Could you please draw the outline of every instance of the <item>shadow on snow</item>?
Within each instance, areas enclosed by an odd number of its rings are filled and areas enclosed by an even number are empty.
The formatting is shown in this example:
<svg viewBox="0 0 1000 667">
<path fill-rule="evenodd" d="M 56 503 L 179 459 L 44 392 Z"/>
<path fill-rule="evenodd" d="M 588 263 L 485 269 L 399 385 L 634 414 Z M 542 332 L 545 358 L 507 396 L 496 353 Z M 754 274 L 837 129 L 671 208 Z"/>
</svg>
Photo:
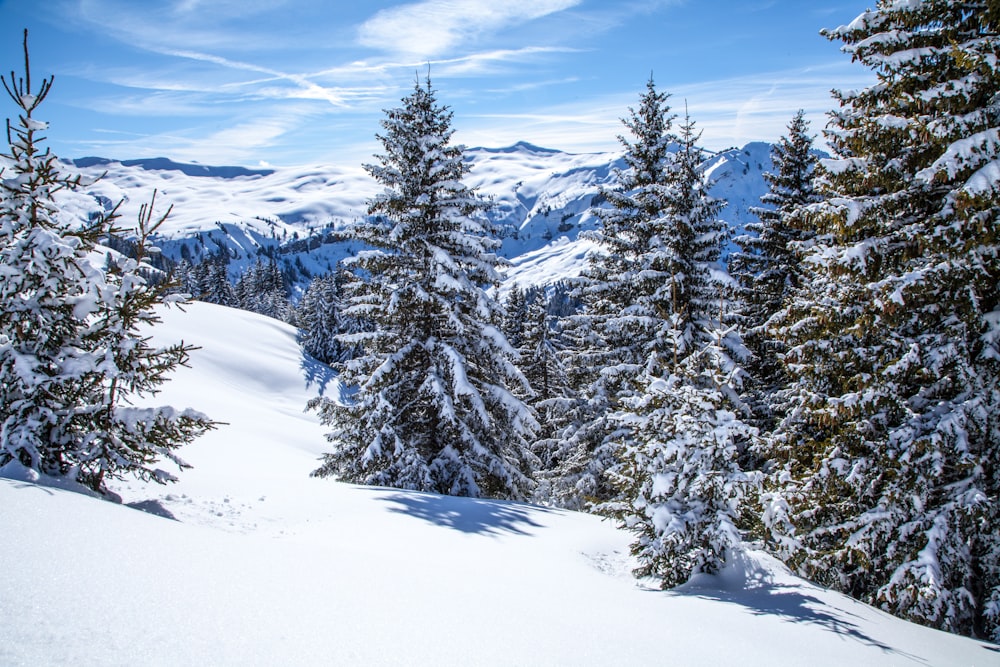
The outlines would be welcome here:
<svg viewBox="0 0 1000 667">
<path fill-rule="evenodd" d="M 337 372 L 328 365 L 321 362 L 304 353 L 303 353 L 300 364 L 300 368 L 306 382 L 306 388 L 317 387 L 318 395 L 323 396 L 325 393 L 328 385 L 333 381 L 335 387 L 339 386 L 339 382 L 337 382 Z"/>
<path fill-rule="evenodd" d="M 544 527 L 534 519 L 538 513 L 556 511 L 541 507 L 524 505 L 503 501 L 443 496 L 427 493 L 401 491 L 384 496 L 378 499 L 392 504 L 389 511 L 414 517 L 435 525 L 470 534 L 497 535 L 503 534 L 532 535 L 531 529 Z"/>
<path fill-rule="evenodd" d="M 742 606 L 754 615 L 776 617 L 790 622 L 817 626 L 841 636 L 880 650 L 884 653 L 907 659 L 919 664 L 927 664 L 924 659 L 879 640 L 862 630 L 861 617 L 843 609 L 832 608 L 828 603 L 809 593 L 809 589 L 795 584 L 782 584 L 774 581 L 771 573 L 758 568 L 751 557 L 736 557 L 736 574 L 722 575 L 723 586 L 719 587 L 712 584 L 717 578 L 696 576 L 693 580 L 669 593 L 673 595 L 696 597 L 707 600 Z"/>
</svg>

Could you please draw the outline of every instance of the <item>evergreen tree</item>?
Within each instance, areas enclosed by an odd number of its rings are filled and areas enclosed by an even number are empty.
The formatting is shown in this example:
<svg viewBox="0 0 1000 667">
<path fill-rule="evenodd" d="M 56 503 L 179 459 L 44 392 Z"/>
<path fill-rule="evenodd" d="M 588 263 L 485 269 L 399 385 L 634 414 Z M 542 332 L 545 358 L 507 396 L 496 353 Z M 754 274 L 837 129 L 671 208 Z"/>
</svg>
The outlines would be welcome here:
<svg viewBox="0 0 1000 667">
<path fill-rule="evenodd" d="M 509 343 L 516 349 L 520 349 L 523 343 L 527 316 L 527 303 L 526 290 L 515 284 L 511 289 L 504 304 L 504 309 L 502 317 L 502 329 Z"/>
<path fill-rule="evenodd" d="M 633 138 L 619 137 L 627 168 L 619 173 L 617 188 L 602 188 L 601 195 L 611 206 L 594 210 L 602 225 L 588 236 L 598 243 L 599 250 L 590 255 L 581 290 L 585 305 L 582 313 L 567 319 L 567 335 L 573 340 L 571 365 L 577 372 L 570 380 L 579 394 L 571 427 L 561 436 L 567 441 L 556 462 L 559 467 L 554 491 L 557 504 L 576 509 L 612 498 L 616 493 L 605 477 L 605 471 L 616 462 L 610 439 L 617 428 L 608 419 L 620 400 L 633 392 L 632 379 L 639 374 L 650 354 L 662 347 L 663 324 L 670 311 L 669 279 L 675 274 L 666 249 L 672 243 L 670 221 L 665 217 L 667 184 L 674 174 L 674 165 L 669 150 L 676 137 L 670 133 L 672 119 L 667 94 L 657 91 L 651 77 L 637 109 L 630 108 L 629 118 L 621 120 Z"/>
<path fill-rule="evenodd" d="M 290 323 L 294 317 L 294 309 L 288 297 L 290 291 L 284 275 L 275 261 L 271 260 L 266 264 L 259 260 L 243 273 L 232 290 L 236 307 Z"/>
<path fill-rule="evenodd" d="M 770 190 L 760 198 L 765 206 L 749 209 L 760 221 L 746 225 L 749 234 L 736 239 L 742 250 L 730 259 L 730 273 L 739 280 L 743 304 L 741 328 L 744 342 L 753 355 L 746 367 L 754 385 L 750 399 L 758 424 L 770 424 L 775 411 L 776 391 L 787 383 L 779 359 L 783 350 L 778 340 L 765 329 L 767 321 L 782 308 L 787 298 L 800 283 L 800 269 L 797 247 L 806 237 L 806 231 L 793 223 L 793 216 L 803 207 L 820 202 L 822 198 L 815 189 L 812 179 L 818 159 L 812 151 L 813 138 L 808 134 L 809 123 L 804 119 L 804 111 L 799 110 L 788 125 L 788 133 L 772 147 L 771 156 L 775 171 L 763 174 Z"/>
<path fill-rule="evenodd" d="M 570 388 L 569 377 L 563 362 L 561 345 L 553 324 L 555 318 L 549 312 L 549 300 L 544 287 L 534 287 L 526 290 L 516 286 L 509 292 L 505 305 L 504 324 L 505 334 L 518 353 L 519 365 L 531 388 L 522 397 L 534 411 L 539 421 L 539 428 L 533 448 L 539 467 L 535 474 L 537 485 L 534 498 L 539 503 L 553 503 L 552 482 L 558 471 L 558 463 L 563 455 L 565 446 L 561 434 L 572 422 L 575 394 Z"/>
<path fill-rule="evenodd" d="M 10 141 L 9 166 L 0 184 L 0 353 L 0 466 L 21 465 L 47 475 L 65 477 L 106 494 L 105 480 L 130 475 L 165 483 L 175 477 L 154 465 L 164 457 L 183 467 L 173 450 L 214 426 L 204 415 L 190 410 L 132 407 L 134 398 L 153 394 L 171 370 L 186 363 L 190 347 L 181 344 L 154 349 L 139 330 L 159 321 L 152 307 L 161 301 L 160 293 L 148 285 L 139 270 L 150 236 L 164 219 L 152 224 L 151 205 L 140 212 L 137 258 L 114 261 L 106 276 L 91 264 L 90 256 L 98 250 L 97 239 L 118 232 L 114 227 L 115 210 L 83 227 L 60 211 L 54 195 L 80 187 L 80 178 L 61 175 L 55 155 L 40 150 L 38 133 L 48 126 L 33 115 L 51 90 L 52 78 L 44 80 L 36 90 L 32 87 L 25 30 L 25 77 L 2 80 L 5 90 L 20 110 L 18 125 L 7 124 Z"/>
<path fill-rule="evenodd" d="M 340 286 L 335 275 L 327 274 L 313 278 L 299 304 L 296 320 L 301 331 L 301 343 L 305 351 L 314 358 L 330 365 L 341 360 L 344 350 L 336 336 L 345 332 L 340 314 L 342 307 L 340 295 Z"/>
<path fill-rule="evenodd" d="M 596 508 L 638 536 L 631 549 L 641 562 L 636 574 L 657 576 L 665 588 L 685 582 L 692 574 L 717 572 L 741 541 L 742 515 L 757 481 L 742 470 L 755 431 L 743 421 L 744 406 L 739 397 L 744 372 L 737 361 L 746 353 L 738 337 L 724 319 L 732 307 L 726 303 L 726 286 L 711 274 L 726 239 L 724 224 L 717 217 L 723 203 L 707 195 L 707 184 L 699 168 L 702 157 L 693 123 L 688 116 L 681 128 L 678 150 L 663 188 L 662 237 L 652 266 L 661 267 L 658 309 L 662 317 L 656 344 L 633 381 L 636 391 L 623 399 L 609 418 L 618 428 L 613 438 L 619 463 L 609 471 L 620 496 Z"/>
<path fill-rule="evenodd" d="M 228 274 L 229 255 L 223 251 L 210 255 L 194 267 L 192 272 L 193 294 L 194 298 L 206 302 L 231 307 L 238 307 L 239 303 L 232 284 L 229 279 Z"/>
<path fill-rule="evenodd" d="M 717 573 L 742 541 L 741 530 L 748 525 L 746 516 L 758 482 L 757 475 L 745 473 L 741 465 L 755 432 L 739 412 L 742 406 L 733 389 L 740 384 L 740 367 L 732 363 L 731 354 L 725 344 L 711 344 L 698 353 L 690 354 L 658 377 L 647 373 L 641 380 L 643 392 L 629 399 L 615 417 L 628 432 L 628 438 L 622 442 L 619 465 L 610 470 L 615 483 L 623 492 L 623 499 L 601 505 L 598 510 L 619 520 L 620 525 L 638 536 L 630 550 L 638 559 L 637 576 L 655 576 L 666 589 L 685 583 L 693 573 Z"/>
<path fill-rule="evenodd" d="M 386 189 L 370 203 L 369 220 L 356 226 L 352 237 L 374 249 L 353 257 L 353 265 L 369 278 L 349 286 L 347 313 L 373 321 L 375 330 L 341 337 L 342 343 L 362 345 L 362 354 L 345 364 L 343 379 L 358 389 L 346 402 L 318 398 L 309 403 L 334 430 L 327 436 L 334 448 L 314 475 L 335 475 L 345 480 L 458 495 L 521 499 L 528 497 L 532 487 L 529 445 L 538 426 L 530 409 L 514 394 L 528 384 L 515 365 L 516 353 L 493 323 L 499 316 L 499 307 L 486 288 L 498 282 L 499 258 L 492 252 L 499 246 L 482 214 L 487 204 L 461 182 L 468 169 L 461 146 L 450 145 L 452 112 L 438 104 L 428 78 L 425 87 L 419 83 L 399 108 L 388 110 L 379 139 L 385 152 L 366 170 Z"/>
<path fill-rule="evenodd" d="M 826 135 L 838 158 L 822 164 L 824 204 L 797 213 L 798 224 L 815 235 L 804 249 L 801 287 L 775 323 L 787 353 L 792 408 L 769 444 L 779 483 L 767 516 L 779 552 L 803 574 L 911 620 L 947 630 L 1000 639 L 1000 341 L 1000 185 L 996 168 L 1000 153 L 1000 34 L 1000 19 L 994 3 L 982 1 L 920 0 L 904 3 L 881 0 L 849 25 L 826 33 L 877 75 L 877 83 L 861 90 L 834 93 L 840 103 Z"/>
</svg>

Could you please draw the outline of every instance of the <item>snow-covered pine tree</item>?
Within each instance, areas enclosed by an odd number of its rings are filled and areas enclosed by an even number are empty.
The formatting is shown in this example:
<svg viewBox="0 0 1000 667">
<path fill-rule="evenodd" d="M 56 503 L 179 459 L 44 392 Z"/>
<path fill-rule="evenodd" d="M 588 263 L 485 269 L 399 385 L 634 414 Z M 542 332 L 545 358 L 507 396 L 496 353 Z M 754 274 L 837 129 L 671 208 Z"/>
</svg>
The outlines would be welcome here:
<svg viewBox="0 0 1000 667">
<path fill-rule="evenodd" d="M 176 367 L 187 365 L 192 347 L 182 342 L 164 347 L 152 347 L 148 335 L 149 329 L 161 321 L 154 308 L 159 305 L 183 303 L 183 297 L 173 294 L 169 283 L 150 284 L 141 269 L 147 257 L 156 251 L 150 240 L 169 215 L 170 209 L 154 222 L 153 213 L 156 192 L 149 203 L 141 206 L 137 221 L 134 258 L 121 257 L 90 289 L 98 307 L 85 337 L 88 348 L 97 363 L 89 377 L 92 383 L 79 457 L 79 481 L 99 492 L 105 490 L 105 480 L 131 476 L 162 483 L 176 480 L 174 474 L 154 466 L 162 459 L 168 459 L 180 468 L 188 467 L 173 451 L 216 426 L 206 415 L 190 409 L 179 410 L 171 406 L 136 407 L 137 398 L 154 396 Z M 122 232 L 107 220 L 106 234 L 116 235 Z"/>
<path fill-rule="evenodd" d="M 607 501 L 617 493 L 605 478 L 605 471 L 616 462 L 610 439 L 618 428 L 608 420 L 620 401 L 634 392 L 633 380 L 641 371 L 649 355 L 659 349 L 664 319 L 669 316 L 671 296 L 665 287 L 675 272 L 662 250 L 674 241 L 664 214 L 666 185 L 674 175 L 670 149 L 675 138 L 670 131 L 674 116 L 669 113 L 668 94 L 657 91 L 651 76 L 637 108 L 629 108 L 629 117 L 621 120 L 632 137 L 619 136 L 626 168 L 619 172 L 615 189 L 602 188 L 601 193 L 610 206 L 594 209 L 602 226 L 588 235 L 600 245 L 597 251 L 591 254 L 582 279 L 583 312 L 567 319 L 567 334 L 575 341 L 565 365 L 578 369 L 572 381 L 579 394 L 573 423 L 561 436 L 568 442 L 558 456 L 553 490 L 555 503 L 578 510 L 590 503 Z"/>
<path fill-rule="evenodd" d="M 301 332 L 301 343 L 304 350 L 314 358 L 327 364 L 333 364 L 343 359 L 344 349 L 335 336 L 345 333 L 340 314 L 342 307 L 340 289 L 336 275 L 326 274 L 314 278 L 303 295 L 297 309 L 296 320 Z"/>
<path fill-rule="evenodd" d="M 173 369 L 186 363 L 191 348 L 182 344 L 154 349 L 139 330 L 159 321 L 152 307 L 161 301 L 159 292 L 148 285 L 139 272 L 140 262 L 132 259 L 117 260 L 106 275 L 92 265 L 90 256 L 98 250 L 97 239 L 114 233 L 115 210 L 84 227 L 59 211 L 55 193 L 80 187 L 80 178 L 61 175 L 56 157 L 49 151 L 41 152 L 39 133 L 48 126 L 33 115 L 51 89 L 52 77 L 33 89 L 25 30 L 25 76 L 2 78 L 3 87 L 20 111 L 17 125 L 8 124 L 10 151 L 0 185 L 0 354 L 0 466 L 20 465 L 46 475 L 63 477 L 83 484 L 100 493 L 107 493 L 105 480 L 130 475 L 162 482 L 174 479 L 170 473 L 154 466 L 163 457 L 183 467 L 173 450 L 214 426 L 201 413 L 169 407 L 141 408 L 131 406 L 134 398 L 151 395 Z M 140 216 L 138 251 L 140 259 L 147 250 L 148 237 L 159 223 L 151 225 L 150 206 Z"/>
<path fill-rule="evenodd" d="M 729 259 L 730 272 L 739 282 L 743 302 L 741 328 L 744 343 L 753 355 L 746 364 L 751 386 L 749 399 L 757 422 L 762 425 L 771 425 L 776 406 L 775 393 L 787 383 L 780 361 L 781 345 L 765 328 L 767 321 L 782 308 L 787 297 L 799 283 L 799 259 L 795 244 L 804 240 L 806 232 L 792 222 L 793 215 L 801 208 L 819 202 L 823 198 L 814 190 L 813 177 L 818 158 L 813 151 L 813 137 L 809 135 L 809 124 L 804 117 L 804 111 L 799 110 L 788 125 L 788 134 L 780 138 L 770 151 L 774 171 L 763 174 L 770 190 L 760 198 L 764 206 L 749 209 L 760 221 L 745 225 L 749 233 L 735 239 L 741 250 Z"/>
<path fill-rule="evenodd" d="M 523 342 L 527 316 L 527 309 L 526 290 L 515 284 L 510 290 L 504 303 L 504 308 L 502 318 L 502 330 L 508 341 L 514 348 L 520 350 Z"/>
<path fill-rule="evenodd" d="M 437 103 L 429 78 L 381 121 L 386 134 L 378 136 L 385 152 L 366 170 L 386 189 L 370 203 L 368 221 L 355 226 L 353 238 L 373 248 L 353 257 L 353 265 L 368 276 L 349 287 L 347 313 L 374 322 L 374 331 L 340 337 L 343 343 L 363 345 L 362 354 L 346 363 L 342 378 L 358 389 L 344 402 L 320 397 L 309 403 L 332 428 L 327 437 L 334 447 L 314 475 L 334 475 L 348 481 L 430 491 L 444 494 L 519 499 L 528 497 L 532 488 L 530 444 L 538 425 L 530 409 L 514 393 L 528 384 L 514 363 L 517 355 L 495 325 L 500 307 L 486 289 L 497 282 L 501 259 L 492 252 L 499 246 L 482 214 L 487 203 L 461 182 L 467 170 L 462 147 L 450 144 L 452 112 Z"/>
<path fill-rule="evenodd" d="M 821 186 L 828 200 L 801 212 L 802 224 L 816 233 L 804 250 L 802 286 L 778 321 L 795 403 L 769 446 L 787 478 L 770 519 L 785 558 L 802 573 L 905 618 L 950 631 L 1000 638 L 1000 223 L 1000 11 L 989 1 L 919 0 L 896 2 L 880 0 L 875 8 L 827 35 L 877 75 L 877 83 L 861 90 L 835 93 L 839 103 L 826 134 L 837 158 L 821 163 Z"/>
<path fill-rule="evenodd" d="M 524 399 L 534 411 L 539 422 L 539 429 L 532 447 L 539 466 L 535 474 L 537 485 L 534 500 L 541 503 L 552 503 L 552 483 L 565 448 L 561 435 L 572 422 L 576 398 L 570 387 L 569 374 L 563 364 L 563 346 L 554 325 L 556 318 L 549 313 L 548 287 L 533 287 L 527 290 L 515 286 L 508 295 L 504 319 L 509 341 L 515 346 L 519 356 L 519 366 L 527 379 L 531 390 Z"/>
<path fill-rule="evenodd" d="M 599 506 L 599 512 L 615 517 L 622 527 L 636 534 L 631 550 L 638 560 L 637 576 L 654 576 L 665 589 L 685 583 L 694 573 L 717 573 L 742 541 L 742 532 L 750 522 L 746 516 L 755 496 L 758 474 L 745 472 L 740 465 L 756 432 L 739 412 L 742 406 L 735 389 L 740 383 L 741 368 L 733 363 L 727 341 L 712 344 L 681 359 L 677 364 L 657 374 L 645 374 L 640 381 L 643 392 L 627 399 L 614 419 L 629 431 L 619 451 L 621 463 L 609 471 L 624 498 Z"/>
<path fill-rule="evenodd" d="M 284 275 L 274 260 L 265 263 L 259 260 L 243 273 L 232 290 L 237 307 L 286 322 L 291 322 L 294 318 L 294 308 L 289 299 L 290 290 Z"/>
<path fill-rule="evenodd" d="M 233 285 L 228 278 L 228 271 L 229 255 L 221 250 L 216 253 L 210 254 L 195 266 L 192 275 L 194 289 L 191 293 L 196 299 L 210 303 L 237 308 L 239 304 Z"/>
<path fill-rule="evenodd" d="M 661 236 L 650 244 L 651 266 L 657 267 L 659 325 L 654 345 L 633 381 L 634 393 L 621 399 L 610 420 L 619 428 L 613 437 L 619 463 L 608 472 L 620 494 L 618 499 L 598 506 L 598 511 L 616 518 L 622 526 L 638 535 L 631 549 L 641 562 L 636 574 L 657 577 L 665 589 L 686 582 L 694 572 L 716 573 L 739 543 L 747 497 L 753 494 L 756 479 L 741 469 L 755 430 L 745 423 L 740 395 L 743 373 L 737 360 L 746 353 L 738 336 L 725 322 L 732 307 L 726 301 L 727 290 L 716 265 L 726 238 L 725 224 L 717 217 L 724 203 L 709 196 L 700 165 L 703 159 L 693 121 L 686 117 L 679 136 L 679 147 L 662 188 Z"/>
<path fill-rule="evenodd" d="M 553 318 L 548 311 L 548 301 L 544 288 L 536 288 L 526 293 L 523 324 L 518 350 L 521 358 L 521 367 L 534 392 L 533 405 L 537 407 L 549 401 L 567 397 L 570 392 L 567 372 L 562 363 L 561 346 L 556 332 L 553 328 Z"/>
</svg>

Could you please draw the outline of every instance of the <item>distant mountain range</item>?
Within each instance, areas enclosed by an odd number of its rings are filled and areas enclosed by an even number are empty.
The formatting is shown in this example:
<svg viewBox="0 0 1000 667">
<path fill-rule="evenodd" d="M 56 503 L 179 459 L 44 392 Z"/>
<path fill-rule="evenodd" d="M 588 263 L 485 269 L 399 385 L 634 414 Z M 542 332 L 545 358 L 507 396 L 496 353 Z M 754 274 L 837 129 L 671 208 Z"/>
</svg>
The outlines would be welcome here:
<svg viewBox="0 0 1000 667">
<path fill-rule="evenodd" d="M 134 222 L 138 209 L 157 191 L 157 213 L 174 206 L 158 241 L 164 253 L 175 260 L 185 256 L 195 260 L 224 249 L 230 256 L 230 272 L 234 277 L 264 254 L 278 259 L 305 283 L 309 276 L 332 269 L 338 259 L 356 250 L 332 234 L 366 215 L 367 202 L 381 187 L 359 166 L 316 165 L 257 169 L 179 163 L 163 158 L 117 161 L 89 156 L 68 162 L 67 169 L 81 173 L 88 185 L 64 200 L 67 210 L 84 217 L 121 200 L 122 224 Z M 525 283 L 552 282 L 577 273 L 588 245 L 577 238 L 580 231 L 596 225 L 591 209 L 600 202 L 599 188 L 614 185 L 616 169 L 624 167 L 618 153 L 571 154 L 521 142 L 505 148 L 470 148 L 465 153 L 471 169 L 466 181 L 494 202 L 490 214 L 503 239 L 502 254 L 514 263 L 509 279 Z M 737 231 L 755 218 L 748 212 L 768 189 L 762 174 L 771 169 L 770 143 L 756 142 L 709 155 L 702 166 L 712 183 L 710 193 L 729 202 L 721 216 Z"/>
</svg>

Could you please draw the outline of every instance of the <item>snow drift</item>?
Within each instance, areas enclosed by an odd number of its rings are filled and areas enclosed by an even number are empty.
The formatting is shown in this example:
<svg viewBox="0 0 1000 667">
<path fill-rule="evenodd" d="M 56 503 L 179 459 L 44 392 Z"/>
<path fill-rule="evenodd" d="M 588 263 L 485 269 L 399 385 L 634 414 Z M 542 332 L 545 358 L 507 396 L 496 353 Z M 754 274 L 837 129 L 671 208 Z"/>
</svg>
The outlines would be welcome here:
<svg viewBox="0 0 1000 667">
<path fill-rule="evenodd" d="M 349 485 L 308 477 L 329 445 L 315 416 L 302 410 L 310 396 L 340 390 L 330 369 L 301 355 L 293 328 L 258 315 L 195 302 L 184 311 L 167 310 L 155 340 L 197 344 L 190 369 L 182 369 L 153 402 L 194 407 L 227 424 L 179 452 L 192 465 L 173 486 L 127 482 L 117 485 L 123 506 L 22 480 L 0 478 L 0 561 L 6 573 L 0 581 L 0 665 L 271 665 L 275 664 L 462 665 L 998 665 L 1000 648 L 911 624 L 794 577 L 772 558 L 750 550 L 719 576 L 699 577 L 676 591 L 663 592 L 630 576 L 629 535 L 593 516 L 520 504 L 456 498 Z"/>
</svg>

